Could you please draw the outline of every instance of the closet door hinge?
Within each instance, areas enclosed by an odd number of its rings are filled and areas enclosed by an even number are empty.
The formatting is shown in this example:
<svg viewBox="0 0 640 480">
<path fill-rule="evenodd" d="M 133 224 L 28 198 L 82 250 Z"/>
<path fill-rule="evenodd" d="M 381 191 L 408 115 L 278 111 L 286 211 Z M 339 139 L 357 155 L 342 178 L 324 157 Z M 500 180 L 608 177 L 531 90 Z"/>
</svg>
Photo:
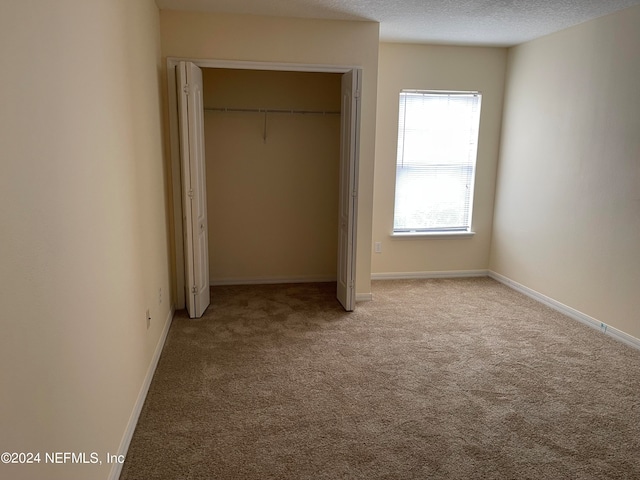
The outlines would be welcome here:
<svg viewBox="0 0 640 480">
<path fill-rule="evenodd" d="M 353 189 L 355 190 L 352 190 L 351 195 L 353 197 L 357 197 L 357 190 Z"/>
<path fill-rule="evenodd" d="M 183 88 L 183 92 L 187 95 L 189 95 L 189 91 L 190 89 L 188 84 L 185 84 Z"/>
<path fill-rule="evenodd" d="M 193 189 L 189 189 L 188 194 L 187 192 L 188 197 L 192 200 L 194 195 Z"/>
<path fill-rule="evenodd" d="M 356 90 L 354 94 L 354 98 L 360 98 L 361 94 L 360 90 Z"/>
<path fill-rule="evenodd" d="M 197 286 L 193 285 L 195 286 L 192 286 L 191 291 L 193 294 L 197 294 L 198 288 L 197 290 Z"/>
</svg>

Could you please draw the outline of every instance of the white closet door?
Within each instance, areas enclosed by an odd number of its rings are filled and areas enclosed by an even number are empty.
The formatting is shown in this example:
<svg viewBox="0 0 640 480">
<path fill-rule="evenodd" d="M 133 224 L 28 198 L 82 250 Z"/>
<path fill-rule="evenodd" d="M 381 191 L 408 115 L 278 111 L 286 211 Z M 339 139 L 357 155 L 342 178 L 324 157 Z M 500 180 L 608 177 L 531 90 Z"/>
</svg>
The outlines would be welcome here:
<svg viewBox="0 0 640 480">
<path fill-rule="evenodd" d="M 340 174 L 339 183 L 339 227 L 337 281 L 337 297 L 346 311 L 353 311 L 355 307 L 355 270 L 356 248 L 357 196 L 359 141 L 358 137 L 360 117 L 360 69 L 355 69 L 342 76 L 341 134 Z"/>
<path fill-rule="evenodd" d="M 207 208 L 204 141 L 204 118 L 202 70 L 190 62 L 180 62 L 176 69 L 179 118 L 182 188 L 185 269 L 185 289 L 186 307 L 191 318 L 200 318 L 210 303 L 209 276 Z"/>
</svg>

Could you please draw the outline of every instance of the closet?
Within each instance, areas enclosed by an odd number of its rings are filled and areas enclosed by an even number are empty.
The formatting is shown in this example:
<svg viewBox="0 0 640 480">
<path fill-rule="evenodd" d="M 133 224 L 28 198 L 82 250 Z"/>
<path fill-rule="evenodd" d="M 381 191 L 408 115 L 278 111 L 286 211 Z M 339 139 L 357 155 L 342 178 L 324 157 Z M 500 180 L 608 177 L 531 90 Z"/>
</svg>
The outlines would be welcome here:
<svg viewBox="0 0 640 480">
<path fill-rule="evenodd" d="M 176 308 L 186 306 L 192 319 L 201 316 L 209 303 L 209 284 L 280 283 L 337 280 L 336 297 L 347 311 L 354 311 L 357 234 L 361 69 L 357 67 L 327 66 L 210 60 L 192 61 L 169 57 L 167 63 L 173 229 L 175 245 Z"/>
<path fill-rule="evenodd" d="M 203 68 L 204 124 L 209 250 L 209 277 L 211 284 L 273 283 L 336 280 L 338 244 L 338 214 L 341 132 L 341 73 L 330 73 L 214 68 Z"/>
</svg>

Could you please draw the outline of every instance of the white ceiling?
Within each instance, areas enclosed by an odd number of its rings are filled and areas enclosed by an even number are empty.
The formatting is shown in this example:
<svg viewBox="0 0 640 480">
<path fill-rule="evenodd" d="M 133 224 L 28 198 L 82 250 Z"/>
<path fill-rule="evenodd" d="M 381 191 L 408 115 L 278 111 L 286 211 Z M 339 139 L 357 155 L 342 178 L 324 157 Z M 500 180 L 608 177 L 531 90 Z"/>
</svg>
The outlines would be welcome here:
<svg viewBox="0 0 640 480">
<path fill-rule="evenodd" d="M 294 17 L 351 20 L 366 20 L 380 22 L 381 41 L 465 45 L 511 46 L 626 8 L 640 4 L 640 0 L 155 0 L 160 9 Z"/>
</svg>

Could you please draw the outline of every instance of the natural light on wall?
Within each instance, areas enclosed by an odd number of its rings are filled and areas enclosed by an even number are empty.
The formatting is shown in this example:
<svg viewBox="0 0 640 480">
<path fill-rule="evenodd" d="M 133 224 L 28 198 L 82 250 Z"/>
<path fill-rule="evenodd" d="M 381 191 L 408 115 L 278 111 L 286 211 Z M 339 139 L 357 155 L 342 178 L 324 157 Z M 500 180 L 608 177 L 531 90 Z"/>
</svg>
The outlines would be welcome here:
<svg viewBox="0 0 640 480">
<path fill-rule="evenodd" d="M 477 92 L 459 92 L 404 90 L 400 93 L 394 224 L 394 233 L 471 233 L 473 194 L 481 102 L 481 94 Z"/>
</svg>

